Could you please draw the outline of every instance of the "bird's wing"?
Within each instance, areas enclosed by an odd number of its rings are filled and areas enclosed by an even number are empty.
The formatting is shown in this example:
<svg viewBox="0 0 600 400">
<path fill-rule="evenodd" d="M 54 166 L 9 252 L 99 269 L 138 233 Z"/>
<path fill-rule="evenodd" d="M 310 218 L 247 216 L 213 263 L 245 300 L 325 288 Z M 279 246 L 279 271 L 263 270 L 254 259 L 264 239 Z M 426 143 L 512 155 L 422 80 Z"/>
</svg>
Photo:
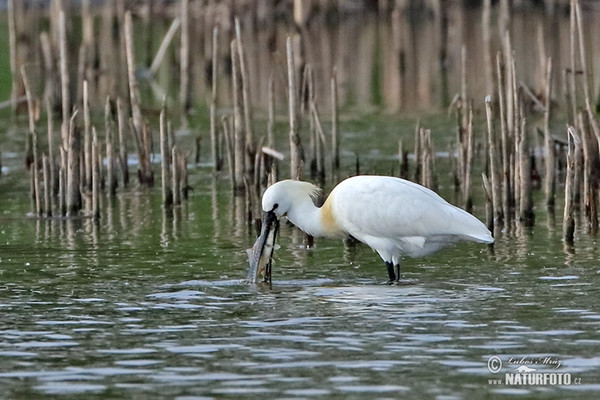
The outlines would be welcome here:
<svg viewBox="0 0 600 400">
<path fill-rule="evenodd" d="M 488 235 L 486 227 L 473 216 L 451 205 L 434 192 L 424 187 L 402 179 L 390 177 L 362 176 L 348 179 L 336 187 L 332 193 L 335 214 L 339 224 L 350 234 L 358 238 L 362 235 L 390 238 L 426 238 L 439 235 L 449 235 L 470 236 L 474 232 Z"/>
</svg>

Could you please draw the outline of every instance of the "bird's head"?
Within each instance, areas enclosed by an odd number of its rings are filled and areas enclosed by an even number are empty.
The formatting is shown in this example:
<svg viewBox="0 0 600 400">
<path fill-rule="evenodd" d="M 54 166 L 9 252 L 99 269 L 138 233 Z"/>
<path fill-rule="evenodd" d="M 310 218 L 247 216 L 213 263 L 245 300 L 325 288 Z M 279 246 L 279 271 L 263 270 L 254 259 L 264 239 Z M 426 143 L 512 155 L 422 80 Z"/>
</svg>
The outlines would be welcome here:
<svg viewBox="0 0 600 400">
<path fill-rule="evenodd" d="M 283 180 L 271 185 L 264 193 L 262 199 L 262 210 L 267 213 L 272 212 L 278 217 L 285 216 L 296 203 L 310 198 L 316 203 L 321 195 L 321 189 L 311 183 L 293 180 Z"/>
</svg>

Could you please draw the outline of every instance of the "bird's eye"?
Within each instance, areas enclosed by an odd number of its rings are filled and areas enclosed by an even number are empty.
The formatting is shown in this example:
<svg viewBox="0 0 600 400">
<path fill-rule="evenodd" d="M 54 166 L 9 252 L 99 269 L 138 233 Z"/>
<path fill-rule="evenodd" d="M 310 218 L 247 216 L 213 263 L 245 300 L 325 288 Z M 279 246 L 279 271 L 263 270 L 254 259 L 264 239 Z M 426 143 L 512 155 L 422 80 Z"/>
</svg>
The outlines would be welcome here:
<svg viewBox="0 0 600 400">
<path fill-rule="evenodd" d="M 270 211 L 273 211 L 278 208 L 279 204 L 277 203 L 276 202 L 273 206 L 272 210 Z"/>
</svg>

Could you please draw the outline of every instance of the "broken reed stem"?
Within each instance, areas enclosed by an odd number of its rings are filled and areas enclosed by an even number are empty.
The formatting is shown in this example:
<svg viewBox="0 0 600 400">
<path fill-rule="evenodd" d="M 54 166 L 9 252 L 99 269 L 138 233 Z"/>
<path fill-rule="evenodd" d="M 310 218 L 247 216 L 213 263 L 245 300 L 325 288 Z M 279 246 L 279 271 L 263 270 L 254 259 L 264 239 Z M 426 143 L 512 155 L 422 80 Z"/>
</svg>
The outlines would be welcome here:
<svg viewBox="0 0 600 400">
<path fill-rule="evenodd" d="M 544 188 L 546 199 L 546 204 L 549 212 L 553 213 L 554 211 L 556 186 L 555 167 L 555 149 L 554 140 L 551 135 L 549 126 L 551 107 L 552 79 L 552 58 L 547 58 L 546 63 L 545 95 L 544 112 L 544 138 L 545 160 L 545 175 Z"/>
<path fill-rule="evenodd" d="M 173 203 L 173 194 L 170 185 L 171 180 L 170 173 L 170 162 L 169 164 L 170 152 L 168 146 L 168 136 L 166 130 L 165 111 L 164 106 L 160 114 L 160 142 L 161 164 L 161 187 L 163 208 L 169 208 Z"/>
<path fill-rule="evenodd" d="M 68 151 L 67 168 L 67 191 L 66 200 L 67 216 L 73 216 L 77 215 L 82 206 L 82 202 L 80 190 L 80 170 L 79 166 L 80 150 L 80 132 L 75 126 L 75 122 L 78 112 L 75 110 L 69 122 Z"/>
<path fill-rule="evenodd" d="M 415 166 L 415 170 L 413 179 L 416 183 L 421 181 L 422 168 L 421 161 L 422 156 L 421 152 L 420 121 L 421 120 L 417 120 L 415 127 L 414 136 L 414 144 Z"/>
<path fill-rule="evenodd" d="M 234 178 L 233 185 L 235 195 L 243 195 L 245 192 L 244 178 L 246 170 L 245 167 L 245 160 L 246 146 L 245 131 L 243 126 L 242 105 L 242 98 L 240 60 L 237 50 L 236 38 L 231 43 L 232 77 L 233 83 L 232 87 L 233 91 L 233 128 L 234 145 L 233 149 L 234 159 Z"/>
<path fill-rule="evenodd" d="M 235 21 L 236 43 L 239 60 L 239 69 L 241 80 L 242 101 L 243 109 L 245 136 L 245 145 L 246 149 L 245 160 L 247 176 L 252 177 L 254 166 L 254 157 L 256 152 L 252 128 L 252 117 L 250 103 L 250 84 L 246 64 L 245 54 L 242 41 L 240 23 L 237 17 Z"/>
<path fill-rule="evenodd" d="M 218 80 L 217 76 L 218 70 L 218 53 L 217 49 L 218 43 L 218 26 L 213 27 L 212 44 L 212 74 L 211 72 L 212 87 L 210 111 L 210 128 L 211 150 L 211 159 L 214 165 L 214 171 L 221 171 L 221 163 L 219 159 L 218 151 L 216 111 L 217 101 L 217 88 Z"/>
<path fill-rule="evenodd" d="M 576 13 L 573 0 L 571 0 L 570 4 L 569 33 L 570 65 L 570 70 L 568 74 L 567 89 L 568 96 L 570 100 L 570 104 L 567 104 L 568 114 L 568 119 L 569 123 L 574 125 L 577 113 L 577 102 L 576 79 Z"/>
<path fill-rule="evenodd" d="M 484 68 L 486 87 L 486 93 L 494 93 L 493 63 L 491 49 L 491 35 L 490 31 L 491 23 L 490 25 L 491 15 L 491 0 L 484 0 L 482 8 L 482 40 L 483 46 Z"/>
<path fill-rule="evenodd" d="M 22 65 L 21 70 L 22 80 L 27 99 L 28 113 L 29 131 L 27 139 L 27 145 L 28 149 L 27 154 L 27 159 L 26 163 L 29 168 L 31 176 L 30 182 L 31 184 L 31 194 L 33 202 L 33 212 L 36 216 L 41 214 L 41 204 L 39 178 L 38 167 L 39 169 L 38 150 L 38 140 L 37 133 L 35 129 L 35 119 L 36 109 L 35 100 L 33 99 L 24 65 Z"/>
<path fill-rule="evenodd" d="M 497 221 L 496 226 L 502 226 L 504 223 L 504 218 L 509 218 L 510 213 L 509 206 L 510 181 L 509 160 L 509 145 L 507 120 L 506 111 L 507 105 L 506 100 L 504 72 L 504 66 L 502 62 L 502 54 L 498 51 L 497 56 L 498 99 L 499 107 L 500 130 L 501 132 L 500 140 L 501 144 L 501 156 L 500 160 L 496 160 L 497 173 L 501 173 L 497 177 L 501 177 L 499 182 L 495 182 L 494 177 L 491 177 L 492 188 L 501 187 L 501 191 L 502 195 L 496 201 L 502 202 L 494 205 L 494 211 L 496 216 L 500 210 L 495 207 L 501 205 L 502 209 L 501 218 Z M 492 122 L 488 121 L 488 128 L 489 130 Z M 489 100 L 486 96 L 486 102 Z"/>
<path fill-rule="evenodd" d="M 17 99 L 19 96 L 19 90 L 18 63 L 19 65 L 17 50 L 17 38 L 16 17 L 15 13 L 14 0 L 8 0 L 7 6 L 9 41 L 10 67 L 12 79 L 11 100 L 11 105 L 14 111 L 16 110 L 18 103 Z"/>
<path fill-rule="evenodd" d="M 140 98 L 137 80 L 135 73 L 135 62 L 133 36 L 132 18 L 130 10 L 125 13 L 124 26 L 125 46 L 126 50 L 127 72 L 129 87 L 129 92 L 133 122 L 134 127 L 137 133 L 141 135 L 143 128 L 143 120 L 141 112 Z"/>
<path fill-rule="evenodd" d="M 190 101 L 190 85 L 189 64 L 190 44 L 189 21 L 188 15 L 189 7 L 189 0 L 181 0 L 180 4 L 181 8 L 181 27 L 180 50 L 180 105 L 185 115 L 191 106 Z"/>
<path fill-rule="evenodd" d="M 84 131 L 84 150 L 83 154 L 84 166 L 84 172 L 82 179 L 83 184 L 86 189 L 90 190 L 92 185 L 91 178 L 92 171 L 91 170 L 92 166 L 91 157 L 91 128 L 90 115 L 89 100 L 88 83 L 86 79 L 83 83 L 83 109 Z"/>
<path fill-rule="evenodd" d="M 54 196 L 57 192 L 56 181 L 55 165 L 54 146 L 53 134 L 54 128 L 53 114 L 51 102 L 49 96 L 46 96 L 45 100 L 46 104 L 47 118 L 47 130 L 48 152 L 49 163 L 50 169 L 49 171 L 50 187 L 52 195 L 51 198 L 51 202 L 53 202 Z M 51 204 L 52 208 L 55 204 Z"/>
<path fill-rule="evenodd" d="M 117 117 L 119 148 L 119 160 L 122 177 L 122 183 L 123 187 L 127 187 L 129 183 L 128 158 L 127 150 L 124 131 L 126 127 L 124 106 L 120 98 L 117 98 Z"/>
<path fill-rule="evenodd" d="M 493 217 L 493 226 L 496 228 L 502 227 L 504 222 L 504 217 L 501 199 L 501 182 L 499 178 L 499 167 L 498 153 L 496 149 L 497 140 L 493 124 L 493 117 L 491 105 L 491 96 L 487 95 L 485 99 L 486 121 L 487 119 L 488 140 L 489 162 L 490 171 L 489 174 L 491 190 Z"/>
<path fill-rule="evenodd" d="M 179 163 L 179 155 L 176 146 L 173 146 L 171 150 L 171 184 L 173 196 L 173 205 L 180 205 L 181 203 L 180 180 L 179 181 L 180 176 L 178 167 Z"/>
<path fill-rule="evenodd" d="M 44 211 L 46 217 L 52 217 L 52 207 L 51 200 L 52 196 L 50 180 L 50 162 L 47 155 L 43 154 L 42 159 L 43 184 L 44 188 Z"/>
<path fill-rule="evenodd" d="M 69 131 L 70 109 L 70 96 L 69 87 L 70 83 L 69 79 L 68 60 L 65 12 L 61 9 L 59 13 L 59 49 L 60 71 L 61 88 L 62 110 L 62 121 L 61 130 L 63 147 L 69 143 Z"/>
<path fill-rule="evenodd" d="M 486 200 L 486 225 L 489 231 L 493 234 L 494 230 L 494 216 L 493 199 L 492 188 L 488 178 L 485 173 L 482 173 L 483 187 Z"/>
<path fill-rule="evenodd" d="M 519 143 L 520 185 L 520 214 L 519 219 L 524 226 L 533 226 L 534 222 L 533 204 L 531 182 L 531 165 L 527 138 L 526 125 L 526 118 L 521 115 L 521 122 Z"/>
<path fill-rule="evenodd" d="M 431 143 L 431 131 L 428 129 L 421 128 L 420 131 L 421 151 L 422 153 L 421 159 L 422 163 L 422 169 L 421 184 L 426 187 L 433 188 L 432 169 L 433 157 L 433 153 Z"/>
<path fill-rule="evenodd" d="M 67 212 L 66 201 L 66 193 L 67 171 L 67 150 L 64 146 L 60 146 L 61 160 L 59 170 L 59 212 L 61 216 L 66 216 Z"/>
<path fill-rule="evenodd" d="M 288 80 L 288 95 L 289 117 L 289 122 L 290 128 L 289 132 L 290 148 L 290 170 L 291 178 L 297 180 L 301 180 L 302 150 L 301 141 L 298 132 L 298 123 L 297 119 L 298 115 L 297 106 L 297 96 L 296 75 L 294 53 L 292 43 L 292 38 L 288 36 L 286 44 L 287 54 Z"/>
<path fill-rule="evenodd" d="M 331 81 L 331 93 L 332 105 L 331 103 L 332 111 L 332 128 L 331 137 L 332 147 L 331 151 L 332 157 L 332 167 L 334 171 L 339 169 L 340 164 L 339 153 L 339 131 L 338 124 L 339 126 L 338 107 L 338 92 L 337 73 L 337 69 L 335 66 L 333 69 Z"/>
<path fill-rule="evenodd" d="M 97 133 L 95 127 L 92 127 L 91 157 L 91 179 L 92 187 L 92 217 L 96 220 L 100 218 L 100 212 L 99 207 L 100 199 L 99 201 L 100 179 L 100 170 L 99 149 L 98 138 Z"/>
<path fill-rule="evenodd" d="M 227 159 L 228 168 L 233 191 L 235 194 L 235 164 L 233 143 L 232 133 L 230 129 L 230 123 L 227 117 L 223 116 L 221 121 L 222 123 L 226 157 Z"/>
<path fill-rule="evenodd" d="M 473 204 L 472 205 L 471 188 L 471 176 L 473 157 L 473 109 L 472 102 L 469 101 L 466 132 L 466 149 L 464 175 L 461 180 L 463 184 L 463 208 L 468 211 L 471 212 Z"/>
<path fill-rule="evenodd" d="M 269 76 L 268 91 L 268 112 L 267 135 L 267 146 L 273 149 L 275 145 L 274 140 L 274 123 L 275 119 L 274 117 L 275 113 L 274 96 L 275 96 L 274 89 L 274 85 L 273 72 L 271 72 Z"/>
<path fill-rule="evenodd" d="M 575 186 L 574 188 L 577 154 L 580 143 L 580 140 L 573 126 L 569 126 L 567 129 L 568 137 L 567 167 L 565 186 L 565 201 L 563 217 L 563 237 L 568 244 L 572 244 L 574 239 L 575 223 L 573 212 L 574 208 Z"/>
<path fill-rule="evenodd" d="M 175 18 L 171 24 L 161 43 L 161 44 L 150 67 L 150 76 L 154 76 L 158 70 L 167 52 L 169 44 L 170 44 L 177 30 L 181 24 L 181 20 L 179 18 Z"/>
<path fill-rule="evenodd" d="M 110 98 L 107 97 L 105 107 L 105 136 L 106 146 L 107 168 L 107 185 L 109 197 L 113 198 L 116 193 L 117 183 L 116 175 L 115 170 L 113 138 L 113 130 L 112 126 L 111 115 Z"/>
</svg>

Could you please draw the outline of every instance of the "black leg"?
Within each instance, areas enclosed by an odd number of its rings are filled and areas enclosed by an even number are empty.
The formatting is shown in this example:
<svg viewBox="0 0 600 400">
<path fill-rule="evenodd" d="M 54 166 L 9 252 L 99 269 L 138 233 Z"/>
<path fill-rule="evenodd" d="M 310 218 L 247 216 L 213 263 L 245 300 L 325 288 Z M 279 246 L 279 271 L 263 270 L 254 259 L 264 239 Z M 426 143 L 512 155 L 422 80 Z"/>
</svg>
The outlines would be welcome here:
<svg viewBox="0 0 600 400">
<path fill-rule="evenodd" d="M 396 267 L 396 274 L 397 278 L 396 281 L 399 282 L 400 278 L 400 264 L 397 264 Z"/>
<path fill-rule="evenodd" d="M 386 265 L 390 282 L 392 282 L 396 280 L 396 277 L 394 271 L 394 267 L 393 263 L 389 262 L 386 262 Z"/>
</svg>

